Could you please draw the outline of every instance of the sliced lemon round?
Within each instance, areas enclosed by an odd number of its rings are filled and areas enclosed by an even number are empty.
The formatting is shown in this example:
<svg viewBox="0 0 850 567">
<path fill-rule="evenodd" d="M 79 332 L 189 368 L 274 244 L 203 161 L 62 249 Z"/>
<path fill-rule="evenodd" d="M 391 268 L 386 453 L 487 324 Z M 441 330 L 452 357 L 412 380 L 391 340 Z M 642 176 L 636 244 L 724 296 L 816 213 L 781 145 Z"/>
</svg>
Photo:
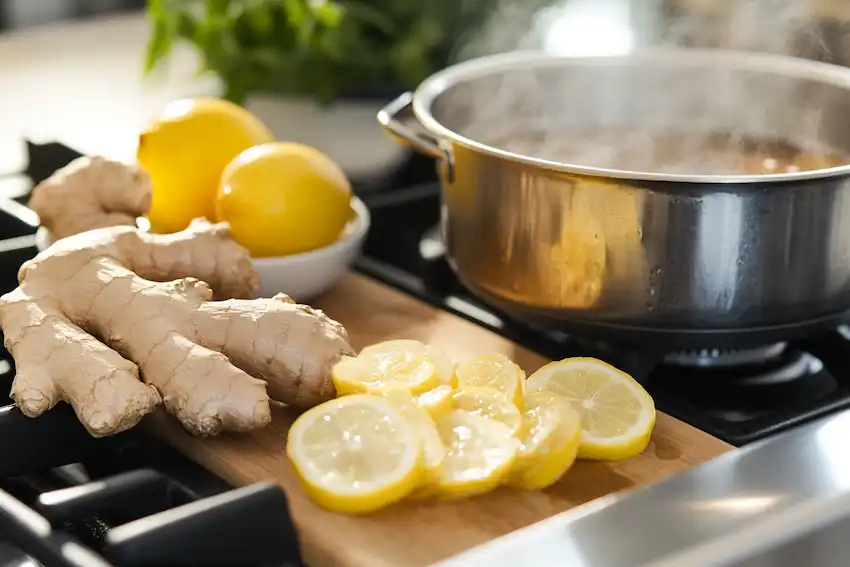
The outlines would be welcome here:
<svg viewBox="0 0 850 567">
<path fill-rule="evenodd" d="M 486 388 L 466 387 L 454 391 L 452 398 L 454 409 L 464 411 L 492 419 L 500 422 L 507 426 L 510 436 L 517 436 L 522 424 L 522 414 L 516 406 L 506 400 L 502 392 Z"/>
<path fill-rule="evenodd" d="M 363 354 L 353 357 L 343 357 L 332 369 L 332 378 L 338 395 L 342 396 L 358 393 L 376 393 L 396 389 L 406 390 L 415 393 L 423 392 L 440 385 L 436 364 L 423 352 L 404 350 L 388 350 L 388 351 Z"/>
<path fill-rule="evenodd" d="M 352 395 L 327 402 L 308 410 L 293 423 L 288 434 L 287 453 L 308 495 L 317 503 L 328 510 L 347 513 L 364 513 L 374 511 L 402 499 L 421 483 L 423 454 L 420 432 L 402 412 L 386 399 L 368 395 Z"/>
<path fill-rule="evenodd" d="M 581 423 L 579 414 L 564 398 L 548 391 L 531 392 L 526 398 L 526 409 L 523 415 L 523 429 L 520 437 L 521 443 L 516 462 L 508 482 L 512 485 L 529 490 L 540 490 L 552 485 L 560 479 L 571 467 L 576 459 L 581 437 Z"/>
<path fill-rule="evenodd" d="M 488 492 L 496 488 L 507 478 L 515 461 L 519 443 L 510 433 L 509 428 L 502 422 L 460 410 L 454 410 L 437 420 L 437 426 L 446 451 L 435 492 L 442 498 L 460 498 Z"/>
<path fill-rule="evenodd" d="M 355 357 L 359 362 L 351 364 L 350 360 L 341 360 L 346 364 L 340 367 L 338 380 L 342 387 L 342 395 L 351 393 L 348 388 L 354 388 L 354 392 L 373 392 L 396 388 L 407 389 L 416 394 L 432 389 L 444 384 L 452 387 L 456 384 L 454 364 L 441 348 L 410 339 L 396 339 L 373 344 L 366 347 Z M 364 380 L 364 373 L 371 377 Z"/>
<path fill-rule="evenodd" d="M 393 390 L 383 393 L 384 397 L 403 413 L 406 418 L 415 426 L 419 433 L 422 443 L 424 476 L 422 484 L 431 484 L 435 482 L 438 476 L 446 451 L 434 421 L 426 411 L 418 405 L 412 396 L 406 391 Z"/>
<path fill-rule="evenodd" d="M 402 351 L 414 353 L 422 353 L 435 364 L 438 379 L 440 383 L 452 386 L 456 386 L 455 365 L 442 348 L 437 345 L 427 344 L 411 339 L 397 339 L 380 342 L 363 348 L 360 353 L 361 356 L 369 356 L 380 355 L 381 353 Z"/>
<path fill-rule="evenodd" d="M 493 353 L 480 356 L 461 366 L 456 371 L 458 387 L 486 387 L 502 392 L 508 401 L 512 403 L 520 409 L 523 409 L 523 400 L 525 388 L 525 374 L 523 370 L 507 357 L 499 353 Z"/>
<path fill-rule="evenodd" d="M 640 384 L 624 372 L 602 361 L 592 358 L 569 358 L 561 361 L 547 364 L 528 378 L 527 387 L 529 392 L 546 390 L 566 398 L 580 414 L 582 426 L 581 441 L 578 452 L 578 458 L 598 460 L 624 460 L 640 454 L 647 447 L 655 424 L 656 416 L 654 401 Z"/>
<path fill-rule="evenodd" d="M 434 419 L 446 414 L 453 409 L 453 400 L 452 398 L 454 391 L 450 385 L 441 385 L 440 386 L 422 393 L 418 395 L 414 398 L 416 403 L 422 408 Z"/>
</svg>

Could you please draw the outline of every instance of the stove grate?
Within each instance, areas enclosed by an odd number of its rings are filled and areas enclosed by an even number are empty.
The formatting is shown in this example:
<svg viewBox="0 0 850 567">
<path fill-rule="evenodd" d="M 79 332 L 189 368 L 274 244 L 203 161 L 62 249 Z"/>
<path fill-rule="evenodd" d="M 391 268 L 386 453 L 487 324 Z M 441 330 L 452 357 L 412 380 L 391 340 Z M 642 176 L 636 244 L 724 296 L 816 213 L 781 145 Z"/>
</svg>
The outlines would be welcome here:
<svg viewBox="0 0 850 567">
<path fill-rule="evenodd" d="M 284 493 L 277 485 L 257 484 L 201 499 L 186 487 L 153 470 L 137 470 L 81 485 L 40 494 L 33 510 L 7 492 L 0 491 L 0 564 L 13 566 L 12 558 L 35 560 L 45 567 L 129 567 L 209 565 L 276 567 L 301 565 L 298 542 L 292 526 Z M 110 525 L 112 520 L 130 515 L 136 517 L 125 523 Z M 87 529 L 92 533 L 79 535 Z"/>
</svg>

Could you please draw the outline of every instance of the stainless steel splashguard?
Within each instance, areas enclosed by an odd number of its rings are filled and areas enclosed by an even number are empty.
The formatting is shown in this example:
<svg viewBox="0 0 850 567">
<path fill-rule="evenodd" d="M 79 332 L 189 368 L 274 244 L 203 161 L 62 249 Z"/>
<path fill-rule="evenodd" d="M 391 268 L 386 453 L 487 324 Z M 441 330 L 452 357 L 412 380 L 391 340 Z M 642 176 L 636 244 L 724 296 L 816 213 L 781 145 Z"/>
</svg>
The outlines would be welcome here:
<svg viewBox="0 0 850 567">
<path fill-rule="evenodd" d="M 443 189 L 443 236 L 450 262 L 464 284 L 480 297 L 513 316 L 605 341 L 638 346 L 663 344 L 667 348 L 739 347 L 783 341 L 839 324 L 850 308 L 850 165 L 783 173 L 719 175 L 604 169 L 501 150 L 487 140 L 509 138 L 513 130 L 530 127 L 573 132 L 598 128 L 665 128 L 730 131 L 807 145 L 817 142 L 850 157 L 850 69 L 793 58 L 726 51 L 652 50 L 619 57 L 570 58 L 523 52 L 481 58 L 453 66 L 427 79 L 415 92 L 405 94 L 378 114 L 380 123 L 400 141 L 438 159 Z"/>
<path fill-rule="evenodd" d="M 761 567 L 837 567 L 846 565 L 850 543 L 846 530 L 850 523 L 850 467 L 845 444 L 850 431 L 850 412 L 845 412 L 729 453 L 658 484 L 624 494 L 605 497 L 507 535 L 436 565 L 435 567 L 510 567 L 518 565 L 540 567 Z"/>
</svg>

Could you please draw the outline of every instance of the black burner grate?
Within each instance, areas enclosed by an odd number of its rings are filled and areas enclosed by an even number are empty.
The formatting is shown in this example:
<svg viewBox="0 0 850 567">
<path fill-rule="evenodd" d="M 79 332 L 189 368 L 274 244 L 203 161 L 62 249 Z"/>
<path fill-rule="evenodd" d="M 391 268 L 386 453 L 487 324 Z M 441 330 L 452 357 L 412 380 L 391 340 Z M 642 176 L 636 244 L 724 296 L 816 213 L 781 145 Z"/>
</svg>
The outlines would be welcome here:
<svg viewBox="0 0 850 567">
<path fill-rule="evenodd" d="M 210 565 L 269 566 L 300 565 L 298 543 L 293 530 L 284 493 L 274 484 L 257 484 L 201 499 L 183 485 L 154 470 L 136 470 L 76 486 L 40 492 L 54 483 L 34 475 L 27 481 L 5 480 L 4 484 L 17 489 L 17 495 L 0 490 L 0 565 L 15 565 L 33 559 L 45 567 L 58 566 L 96 567 L 113 565 L 122 567 Z M 39 494 L 30 504 L 26 502 L 22 485 Z"/>
</svg>

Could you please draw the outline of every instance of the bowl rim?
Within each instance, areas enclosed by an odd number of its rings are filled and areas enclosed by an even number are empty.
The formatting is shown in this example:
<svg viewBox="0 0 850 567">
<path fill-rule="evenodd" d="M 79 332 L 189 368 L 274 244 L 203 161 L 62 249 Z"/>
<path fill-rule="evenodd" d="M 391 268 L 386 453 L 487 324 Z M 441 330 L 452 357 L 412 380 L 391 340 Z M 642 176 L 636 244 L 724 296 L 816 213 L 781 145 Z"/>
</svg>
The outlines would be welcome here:
<svg viewBox="0 0 850 567">
<path fill-rule="evenodd" d="M 352 195 L 351 205 L 355 212 L 355 218 L 349 221 L 346 228 L 353 225 L 353 229 L 346 230 L 347 234 L 330 245 L 302 253 L 277 256 L 251 257 L 252 264 L 261 266 L 289 262 L 316 260 L 330 256 L 341 250 L 346 249 L 360 242 L 366 235 L 371 223 L 371 215 L 365 203 L 356 195 Z"/>
</svg>

